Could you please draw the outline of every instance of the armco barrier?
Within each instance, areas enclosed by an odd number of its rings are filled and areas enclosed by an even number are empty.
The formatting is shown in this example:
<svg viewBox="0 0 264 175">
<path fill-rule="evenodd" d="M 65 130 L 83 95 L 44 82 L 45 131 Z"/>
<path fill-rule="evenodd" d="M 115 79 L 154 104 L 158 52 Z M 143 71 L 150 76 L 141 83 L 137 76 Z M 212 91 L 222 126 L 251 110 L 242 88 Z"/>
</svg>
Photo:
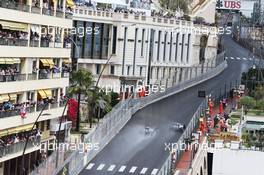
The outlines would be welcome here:
<svg viewBox="0 0 264 175">
<path fill-rule="evenodd" d="M 76 175 L 102 150 L 112 139 L 125 125 L 131 118 L 134 113 L 143 107 L 179 92 L 209 79 L 219 74 L 227 67 L 227 63 L 224 61 L 215 68 L 213 68 L 207 72 L 193 78 L 187 81 L 167 89 L 165 92 L 160 93 L 156 93 L 144 98 L 138 99 L 131 99 L 123 101 L 116 105 L 111 112 L 107 114 L 93 130 L 88 134 L 84 136 L 84 142 L 94 144 L 99 142 L 100 147 L 98 150 L 92 149 L 85 153 L 82 153 L 78 151 L 74 151 L 67 157 L 61 153 L 59 154 L 60 156 L 59 160 L 64 159 L 62 164 L 60 160 L 59 166 L 55 170 L 54 166 L 49 166 L 50 163 L 54 164 L 54 162 L 56 159 L 56 153 L 54 152 L 46 161 L 42 163 L 40 167 L 35 170 L 30 174 L 35 175 L 41 175 L 46 173 L 41 173 L 48 171 L 45 169 L 51 169 L 49 175 L 58 174 L 63 169 L 67 169 L 68 174 L 72 175 Z M 166 169 L 170 169 L 166 164 Z M 164 172 L 170 172 L 165 170 L 164 170 Z M 181 137 L 185 138 L 183 133 L 183 136 Z M 190 131 L 187 133 L 191 133 Z"/>
</svg>

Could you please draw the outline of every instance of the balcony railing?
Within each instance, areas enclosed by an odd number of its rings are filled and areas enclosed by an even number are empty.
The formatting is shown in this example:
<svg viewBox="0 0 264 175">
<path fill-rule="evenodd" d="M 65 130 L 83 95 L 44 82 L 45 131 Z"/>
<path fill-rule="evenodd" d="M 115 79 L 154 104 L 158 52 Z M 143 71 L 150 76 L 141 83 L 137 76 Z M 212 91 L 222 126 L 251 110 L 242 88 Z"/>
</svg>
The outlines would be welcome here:
<svg viewBox="0 0 264 175">
<path fill-rule="evenodd" d="M 54 16 L 54 10 L 43 8 L 42 11 L 43 14 L 45 15 Z"/>
<path fill-rule="evenodd" d="M 64 14 L 62 10 L 58 10 L 58 8 L 56 12 L 56 17 L 62 18 Z"/>
<path fill-rule="evenodd" d="M 0 148 L 0 157 L 4 157 L 5 156 L 15 154 L 15 153 L 22 152 L 25 146 L 25 141 L 21 141 L 21 142 L 10 144 L 12 145 L 2 146 Z M 41 137 L 39 136 L 34 136 L 28 141 L 27 148 L 27 149 L 39 146 L 40 145 Z"/>
<path fill-rule="evenodd" d="M 39 73 L 39 77 L 37 78 L 42 79 L 50 79 L 51 75 L 51 73 Z"/>
<path fill-rule="evenodd" d="M 73 13 L 69 12 L 67 12 L 66 11 L 65 16 L 67 19 L 72 19 L 73 17 Z"/>
<path fill-rule="evenodd" d="M 0 45 L 16 46 L 26 46 L 28 45 L 28 41 L 27 39 L 23 39 L 9 38 L 0 38 Z"/>
<path fill-rule="evenodd" d="M 51 109 L 58 108 L 59 107 L 59 103 L 57 102 L 53 102 L 55 103 L 51 103 L 50 106 Z"/>
<path fill-rule="evenodd" d="M 45 105 L 45 104 L 39 104 L 37 105 L 37 111 L 41 111 L 44 108 L 44 110 L 48 110 L 49 109 L 49 105 Z M 45 107 L 45 108 L 44 107 Z"/>
<path fill-rule="evenodd" d="M 30 47 L 39 47 L 39 40 L 30 40 Z"/>
<path fill-rule="evenodd" d="M 62 78 L 68 78 L 70 73 L 68 72 L 62 72 L 61 75 Z"/>
<path fill-rule="evenodd" d="M 21 111 L 21 109 L 14 109 L 10 110 L 0 111 L 0 118 L 4 118 L 16 116 L 20 115 Z M 31 113 L 35 112 L 35 106 L 30 106 L 32 107 L 27 107 L 26 110 L 27 113 Z"/>
<path fill-rule="evenodd" d="M 0 75 L 0 82 L 5 82 L 20 81 L 25 81 L 27 76 L 26 74 L 17 74 L 13 75 Z"/>
<path fill-rule="evenodd" d="M 36 14 L 40 14 L 41 10 L 41 8 L 37 6 L 32 6 L 31 8 L 31 12 Z"/>
<path fill-rule="evenodd" d="M 30 6 L 25 4 L 17 3 L 13 2 L 9 0 L 1 0 L 0 3 L 0 7 L 9 9 L 16 10 L 20 11 L 29 12 Z"/>
</svg>

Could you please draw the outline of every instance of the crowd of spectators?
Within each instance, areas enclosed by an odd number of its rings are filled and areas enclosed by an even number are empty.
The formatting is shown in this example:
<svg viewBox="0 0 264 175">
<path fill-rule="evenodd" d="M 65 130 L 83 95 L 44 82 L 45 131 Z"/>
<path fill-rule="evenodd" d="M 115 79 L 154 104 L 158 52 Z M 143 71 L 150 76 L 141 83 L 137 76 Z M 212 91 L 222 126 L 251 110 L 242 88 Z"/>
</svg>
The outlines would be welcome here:
<svg viewBox="0 0 264 175">
<path fill-rule="evenodd" d="M 16 67 L 9 67 L 5 68 L 0 68 L 0 82 L 13 81 L 17 80 L 16 79 L 16 77 L 15 76 L 19 73 Z"/>
<path fill-rule="evenodd" d="M 39 129 L 34 129 L 36 130 L 25 132 L 23 132 L 6 136 L 0 138 L 0 157 L 5 156 L 3 155 L 7 154 L 8 148 L 9 147 L 17 143 L 21 142 L 25 142 L 28 136 L 30 142 L 31 141 L 39 141 L 40 137 L 41 137 L 41 133 Z"/>
<path fill-rule="evenodd" d="M 28 37 L 28 33 L 27 32 L 17 31 L 7 30 L 2 28 L 1 23 L 0 25 L 0 45 L 15 45 L 20 44 L 17 42 L 22 41 L 27 41 Z"/>
<path fill-rule="evenodd" d="M 28 108 L 30 108 L 35 107 L 36 103 L 37 102 L 31 101 L 30 101 L 22 103 L 14 103 L 10 101 L 6 101 L 8 102 L 4 102 L 0 104 L 0 117 L 4 116 L 5 115 L 9 112 L 15 112 L 15 114 L 19 115 L 19 113 L 24 111 L 26 112 Z"/>
</svg>

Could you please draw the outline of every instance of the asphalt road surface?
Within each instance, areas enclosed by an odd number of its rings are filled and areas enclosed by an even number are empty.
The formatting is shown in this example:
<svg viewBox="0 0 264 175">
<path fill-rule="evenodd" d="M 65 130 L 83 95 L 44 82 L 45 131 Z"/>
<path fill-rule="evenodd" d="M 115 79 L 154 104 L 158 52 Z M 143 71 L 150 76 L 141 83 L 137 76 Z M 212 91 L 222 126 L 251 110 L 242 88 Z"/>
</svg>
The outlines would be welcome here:
<svg viewBox="0 0 264 175">
<path fill-rule="evenodd" d="M 83 175 L 110 175 L 149 174 L 147 175 L 155 174 L 161 167 L 168 156 L 168 151 L 165 151 L 165 144 L 177 142 L 182 132 L 175 132 L 171 127 L 172 123 L 175 122 L 183 123 L 187 125 L 199 105 L 203 101 L 197 95 L 199 89 L 203 89 L 209 92 L 216 96 L 225 92 L 225 88 L 229 89 L 231 81 L 233 85 L 240 82 L 241 73 L 247 70 L 251 66 L 253 65 L 253 61 L 249 57 L 249 51 L 240 46 L 228 37 L 224 37 L 223 41 L 226 49 L 226 54 L 229 66 L 226 70 L 216 77 L 201 84 L 169 97 L 144 108 L 137 112 L 121 131 L 113 139 L 90 163 L 80 174 Z M 145 136 L 145 129 L 146 125 L 152 129 L 151 134 Z"/>
</svg>

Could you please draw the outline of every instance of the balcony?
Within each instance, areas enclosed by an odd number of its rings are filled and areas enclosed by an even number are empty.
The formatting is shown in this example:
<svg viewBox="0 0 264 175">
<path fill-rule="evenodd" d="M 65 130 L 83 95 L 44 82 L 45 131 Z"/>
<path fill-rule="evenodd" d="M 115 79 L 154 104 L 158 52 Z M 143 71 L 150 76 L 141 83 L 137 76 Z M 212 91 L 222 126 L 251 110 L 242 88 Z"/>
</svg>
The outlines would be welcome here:
<svg viewBox="0 0 264 175">
<path fill-rule="evenodd" d="M 8 159 L 6 160 L 13 158 L 12 154 L 13 155 L 18 153 L 22 153 L 23 150 L 25 146 L 25 141 L 21 141 L 21 142 L 10 144 L 4 147 L 3 146 L 1 147 L 0 145 L 0 160 L 3 159 Z M 31 137 L 28 142 L 27 146 L 27 150 L 34 148 L 35 149 L 39 149 L 41 141 L 41 140 L 40 136 L 34 136 L 36 137 Z M 13 156 L 16 157 L 18 156 Z M 6 158 L 9 157 L 11 158 Z"/>
<path fill-rule="evenodd" d="M 12 46 L 16 46 L 23 47 L 28 46 L 28 40 L 26 39 L 8 38 L 0 38 L 0 45 Z"/>
<path fill-rule="evenodd" d="M 28 5 L 19 3 L 13 2 L 9 0 L 4 0 L 0 1 L 0 7 L 9 9 L 21 11 L 25 12 L 29 12 L 30 6 Z"/>
<path fill-rule="evenodd" d="M 15 74 L 13 75 L 0 75 L 0 82 L 5 82 L 20 81 L 25 81 L 27 79 L 27 75 L 25 74 Z"/>
<path fill-rule="evenodd" d="M 16 108 L 11 110 L 0 111 L 0 118 L 5 118 L 15 116 L 19 116 L 21 113 L 22 106 L 18 107 L 14 107 Z M 31 107 L 27 107 L 26 110 L 27 113 L 31 113 L 35 112 L 35 106 L 29 106 Z"/>
</svg>

